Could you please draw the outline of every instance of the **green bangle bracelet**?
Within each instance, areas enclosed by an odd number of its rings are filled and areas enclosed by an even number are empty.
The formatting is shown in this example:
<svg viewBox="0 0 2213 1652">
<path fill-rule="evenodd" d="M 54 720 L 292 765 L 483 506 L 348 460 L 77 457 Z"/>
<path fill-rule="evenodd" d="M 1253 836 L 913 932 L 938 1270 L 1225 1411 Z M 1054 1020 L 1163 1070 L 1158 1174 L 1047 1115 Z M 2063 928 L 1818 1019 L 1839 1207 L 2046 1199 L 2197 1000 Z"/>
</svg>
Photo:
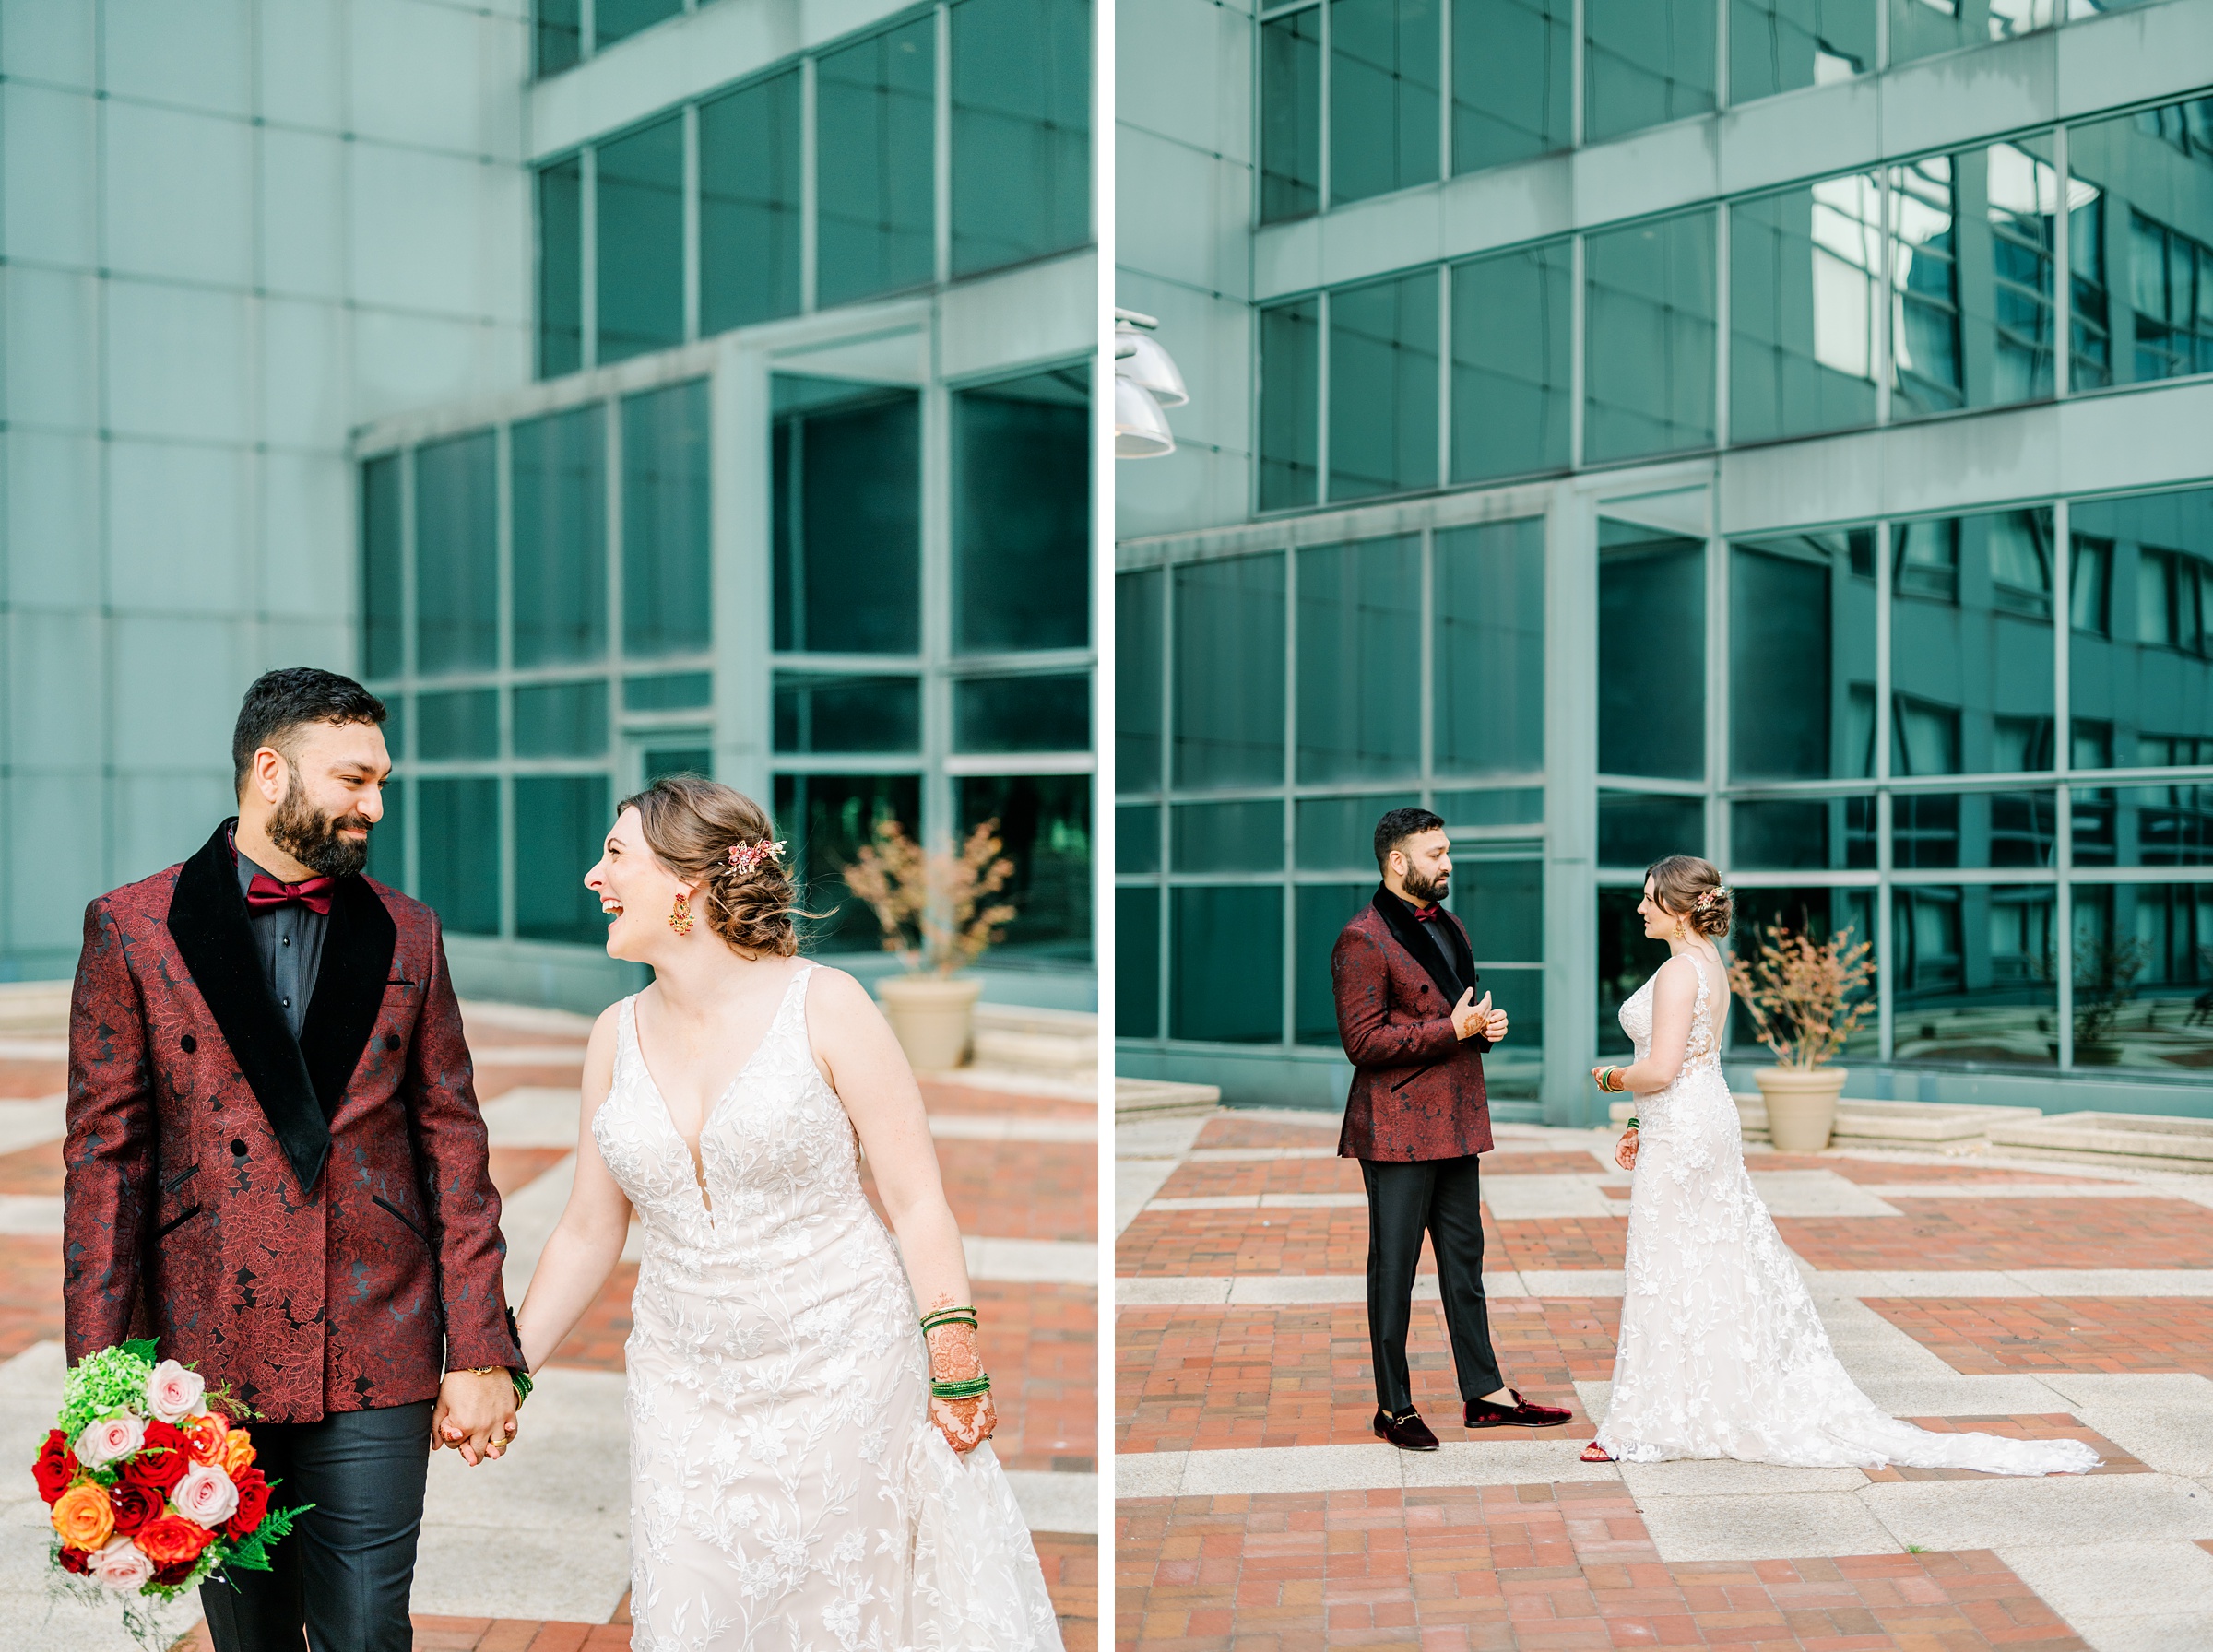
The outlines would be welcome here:
<svg viewBox="0 0 2213 1652">
<path fill-rule="evenodd" d="M 1632 1115 L 1626 1123 L 1625 1128 L 1632 1130 L 1639 1129 L 1640 1126 L 1639 1118 Z"/>
<path fill-rule="evenodd" d="M 953 1382 L 931 1381 L 930 1391 L 933 1398 L 951 1400 L 975 1398 L 988 1393 L 990 1388 L 990 1380 L 987 1373 L 975 1378 Z"/>
</svg>

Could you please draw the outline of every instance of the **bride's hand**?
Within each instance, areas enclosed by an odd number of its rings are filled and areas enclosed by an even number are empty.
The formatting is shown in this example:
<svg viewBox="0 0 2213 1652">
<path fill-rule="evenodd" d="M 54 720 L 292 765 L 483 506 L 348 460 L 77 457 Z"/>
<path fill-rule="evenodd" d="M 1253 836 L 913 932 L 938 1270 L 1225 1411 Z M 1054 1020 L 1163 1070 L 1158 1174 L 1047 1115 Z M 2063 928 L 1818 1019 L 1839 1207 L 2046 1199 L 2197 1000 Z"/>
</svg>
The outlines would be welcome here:
<svg viewBox="0 0 2213 1652">
<path fill-rule="evenodd" d="M 948 1399 L 931 1396 L 929 1416 L 956 1454 L 964 1454 L 993 1434 L 997 1420 L 989 1392 L 965 1398 Z M 933 1381 L 958 1382 L 974 1380 L 983 1374 L 976 1328 L 958 1322 L 937 1326 L 926 1334 L 929 1353 L 929 1365 Z"/>
<path fill-rule="evenodd" d="M 1618 1144 L 1615 1156 L 1617 1164 L 1626 1171 L 1633 1171 L 1638 1154 L 1639 1132 L 1633 1127 L 1625 1132 Z"/>
<path fill-rule="evenodd" d="M 987 1393 L 972 1398 L 949 1400 L 933 1398 L 930 1402 L 930 1417 L 955 1453 L 964 1455 L 995 1434 L 997 1419 L 990 1394 Z"/>
</svg>

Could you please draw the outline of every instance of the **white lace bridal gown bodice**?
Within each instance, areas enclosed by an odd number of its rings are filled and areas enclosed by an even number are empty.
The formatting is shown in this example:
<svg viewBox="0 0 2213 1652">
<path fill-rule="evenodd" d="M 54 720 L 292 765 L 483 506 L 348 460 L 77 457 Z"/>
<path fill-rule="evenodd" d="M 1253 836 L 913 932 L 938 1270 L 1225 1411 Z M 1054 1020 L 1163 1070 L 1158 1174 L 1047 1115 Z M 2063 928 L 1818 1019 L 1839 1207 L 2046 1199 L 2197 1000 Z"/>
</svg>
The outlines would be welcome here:
<svg viewBox="0 0 2213 1652">
<path fill-rule="evenodd" d="M 1699 975 L 1686 1054 L 1676 1080 L 1665 1090 L 1636 1098 L 1640 1125 L 1627 1237 L 1625 1294 L 1611 1398 L 1597 1440 L 1613 1457 L 1625 1463 L 1717 1457 L 1807 1467 L 1949 1467 L 2019 1475 L 2087 1470 L 2100 1459 L 2080 1441 L 2023 1442 L 1981 1434 L 1931 1434 L 1886 1415 L 1863 1394 L 1838 1360 L 1795 1261 L 1782 1242 L 1745 1167 L 1738 1116 L 1719 1056 L 1711 964 L 1692 957 Z M 1651 1055 L 1655 974 L 1623 1005 L 1619 1018 L 1641 1061 Z"/>
<path fill-rule="evenodd" d="M 633 999 L 621 1003 L 612 1086 L 590 1127 L 600 1153 L 639 1215 L 645 1240 L 626 1351 L 631 1435 L 633 1646 L 640 1652 L 734 1652 L 738 1648 L 957 1648 L 986 1652 L 1059 1652 L 1058 1625 L 1023 1518 L 988 1444 L 959 1457 L 927 1418 L 927 1356 L 910 1285 L 890 1235 L 861 1191 L 854 1127 L 810 1051 L 805 1006 L 811 965 L 799 966 L 760 1046 L 707 1116 L 699 1144 L 707 1194 L 639 1051 Z"/>
</svg>

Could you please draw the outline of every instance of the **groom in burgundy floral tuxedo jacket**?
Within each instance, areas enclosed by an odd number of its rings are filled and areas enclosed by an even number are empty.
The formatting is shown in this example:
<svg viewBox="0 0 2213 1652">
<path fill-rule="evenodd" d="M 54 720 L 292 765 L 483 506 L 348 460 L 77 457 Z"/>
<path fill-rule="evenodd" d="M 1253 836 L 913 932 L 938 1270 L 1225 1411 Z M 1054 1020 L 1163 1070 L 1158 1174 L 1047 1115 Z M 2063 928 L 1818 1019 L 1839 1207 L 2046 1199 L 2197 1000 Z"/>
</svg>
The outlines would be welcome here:
<svg viewBox="0 0 2213 1652">
<path fill-rule="evenodd" d="M 1570 1411 L 1531 1404 L 1504 1386 L 1489 1335 L 1482 1277 L 1483 1237 L 1477 1157 L 1493 1147 L 1480 1054 L 1507 1034 L 1509 1019 L 1485 994 L 1478 1003 L 1472 946 L 1460 920 L 1441 904 L 1450 887 L 1450 844 L 1440 817 L 1421 808 L 1399 808 L 1381 817 L 1373 842 L 1383 881 L 1371 903 L 1344 926 L 1331 955 L 1331 973 L 1341 1042 L 1355 1068 L 1338 1152 L 1361 1162 L 1370 1212 L 1367 1295 L 1379 1408 L 1372 1426 L 1379 1436 L 1404 1449 L 1435 1450 L 1439 1441 L 1413 1405 L 1406 1354 L 1413 1283 L 1426 1231 L 1431 1239 L 1467 1427 L 1547 1426 L 1568 1422 Z"/>
<path fill-rule="evenodd" d="M 232 743 L 242 810 L 188 860 L 90 903 L 72 1005 L 65 1222 L 65 1338 L 70 1360 L 140 1334 L 261 1413 L 252 1436 L 279 1505 L 317 1505 L 272 1555 L 276 1570 L 205 1587 L 202 1599 L 221 1652 L 314 1647 L 403 1652 L 412 1645 L 408 1604 L 434 1422 L 471 1459 L 499 1453 L 515 1423 L 511 1369 L 522 1363 L 503 1300 L 499 1212 L 461 1022 L 434 915 L 422 904 L 359 875 L 388 771 L 381 703 L 349 678 L 303 668 L 268 673 L 248 690 Z"/>
</svg>

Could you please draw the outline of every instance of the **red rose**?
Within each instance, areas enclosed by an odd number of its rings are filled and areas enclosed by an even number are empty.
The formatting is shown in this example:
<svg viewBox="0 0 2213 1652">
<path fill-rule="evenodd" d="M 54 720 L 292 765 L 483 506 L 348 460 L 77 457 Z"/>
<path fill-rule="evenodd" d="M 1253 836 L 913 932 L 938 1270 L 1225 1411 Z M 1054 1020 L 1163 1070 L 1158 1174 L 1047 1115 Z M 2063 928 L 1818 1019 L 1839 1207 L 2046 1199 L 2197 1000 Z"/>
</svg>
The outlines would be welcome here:
<svg viewBox="0 0 2213 1652">
<path fill-rule="evenodd" d="M 203 1550 L 214 1540 L 215 1533 L 180 1516 L 165 1515 L 148 1522 L 136 1534 L 135 1542 L 159 1570 L 183 1562 L 196 1562 Z"/>
<path fill-rule="evenodd" d="M 192 1468 L 188 1441 L 182 1432 L 172 1425 L 154 1420 L 146 1425 L 144 1445 L 122 1466 L 121 1480 L 148 1486 L 166 1495 Z"/>
<path fill-rule="evenodd" d="M 197 1556 L 155 1569 L 149 1580 L 152 1585 L 166 1587 L 173 1587 L 186 1581 L 199 1564 Z"/>
<path fill-rule="evenodd" d="M 163 1493 L 152 1486 L 135 1481 L 122 1480 L 110 1489 L 110 1503 L 115 1531 L 126 1535 L 135 1534 L 149 1522 L 162 1514 L 165 1501 Z"/>
<path fill-rule="evenodd" d="M 270 1489 L 263 1470 L 250 1466 L 238 1470 L 232 1477 L 238 1494 L 238 1506 L 232 1517 L 223 1528 L 224 1534 L 233 1540 L 242 1540 L 250 1535 L 265 1517 L 270 1502 Z"/>
<path fill-rule="evenodd" d="M 87 1551 L 64 1545 L 59 1551 L 58 1563 L 64 1570 L 80 1575 L 88 1574 L 89 1555 Z"/>
<path fill-rule="evenodd" d="M 32 1470 L 44 1502 L 51 1506 L 67 1488 L 78 1470 L 79 1466 L 63 1433 L 57 1429 L 50 1432 L 39 1453 Z"/>
</svg>

